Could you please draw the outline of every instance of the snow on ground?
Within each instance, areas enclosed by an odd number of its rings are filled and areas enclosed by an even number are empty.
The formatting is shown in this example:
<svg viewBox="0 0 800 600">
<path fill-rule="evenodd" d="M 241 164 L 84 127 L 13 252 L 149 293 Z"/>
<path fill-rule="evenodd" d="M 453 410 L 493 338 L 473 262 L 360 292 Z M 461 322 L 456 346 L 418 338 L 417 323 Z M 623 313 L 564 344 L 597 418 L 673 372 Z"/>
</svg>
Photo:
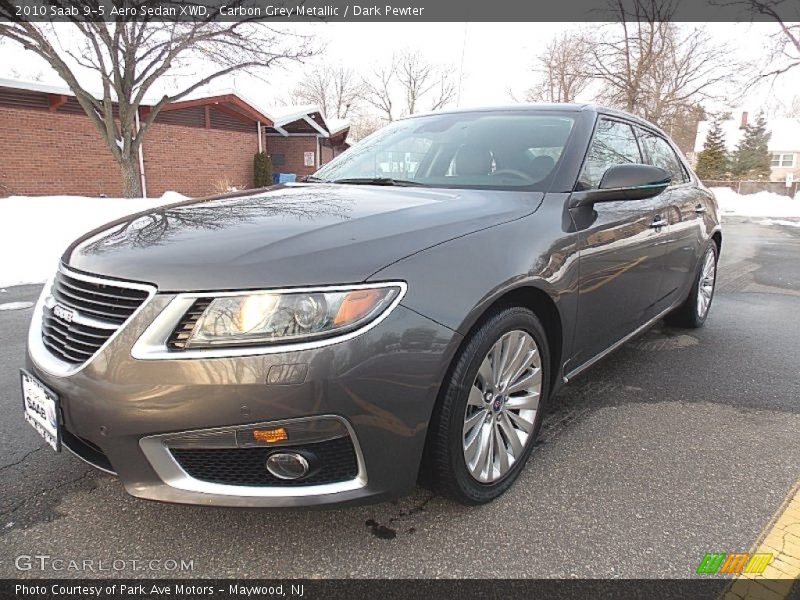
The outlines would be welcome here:
<svg viewBox="0 0 800 600">
<path fill-rule="evenodd" d="M 800 217 L 800 194 L 794 198 L 769 192 L 760 192 L 753 194 L 741 195 L 726 187 L 716 187 L 711 189 L 717 200 L 723 215 L 778 218 L 795 217 Z"/>
<path fill-rule="evenodd" d="M 167 192 L 160 198 L 136 199 L 116 198 L 98 198 L 71 196 L 13 196 L 0 199 L 0 287 L 28 283 L 44 282 L 55 271 L 59 258 L 69 244 L 86 232 L 123 216 L 151 208 L 184 200 L 187 198 L 176 192 Z"/>
<path fill-rule="evenodd" d="M 32 302 L 12 302 L 0 304 L 0 311 L 5 311 L 20 310 L 32 307 L 34 303 Z"/>
<path fill-rule="evenodd" d="M 793 221 L 777 219 L 765 219 L 757 222 L 761 225 L 778 225 L 785 226 L 796 227 L 800 228 L 800 221 Z"/>
</svg>

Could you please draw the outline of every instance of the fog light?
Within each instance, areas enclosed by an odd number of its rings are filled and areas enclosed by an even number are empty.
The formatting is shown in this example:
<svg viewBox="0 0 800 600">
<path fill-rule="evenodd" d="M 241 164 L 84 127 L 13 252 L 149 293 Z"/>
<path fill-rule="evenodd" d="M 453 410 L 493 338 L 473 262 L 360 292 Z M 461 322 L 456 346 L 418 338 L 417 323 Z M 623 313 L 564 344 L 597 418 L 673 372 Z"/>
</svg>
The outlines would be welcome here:
<svg viewBox="0 0 800 600">
<path fill-rule="evenodd" d="M 287 440 L 288 436 L 285 428 L 282 427 L 268 430 L 253 430 L 253 437 L 256 441 L 270 443 Z"/>
<path fill-rule="evenodd" d="M 309 470 L 309 464 L 305 457 L 298 453 L 292 452 L 275 452 L 268 457 L 266 461 L 266 468 L 270 474 L 280 479 L 287 480 L 293 480 L 301 478 L 307 474 Z"/>
</svg>

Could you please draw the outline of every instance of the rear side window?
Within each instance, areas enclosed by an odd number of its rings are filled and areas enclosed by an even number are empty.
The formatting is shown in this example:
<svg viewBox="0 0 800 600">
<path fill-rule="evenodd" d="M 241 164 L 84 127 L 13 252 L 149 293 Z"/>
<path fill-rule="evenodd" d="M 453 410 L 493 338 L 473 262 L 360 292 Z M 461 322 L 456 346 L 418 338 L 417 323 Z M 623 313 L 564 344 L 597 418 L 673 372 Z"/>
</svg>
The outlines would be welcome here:
<svg viewBox="0 0 800 600">
<path fill-rule="evenodd" d="M 661 137 L 646 131 L 642 131 L 641 137 L 645 151 L 648 157 L 648 164 L 662 168 L 668 171 L 672 177 L 672 185 L 684 183 L 688 180 L 685 170 L 672 147 L 666 140 Z"/>
<path fill-rule="evenodd" d="M 616 165 L 632 163 L 642 163 L 642 156 L 632 127 L 628 124 L 618 121 L 606 119 L 601 119 L 596 128 L 578 184 L 578 190 L 597 189 L 604 173 L 609 168 Z"/>
</svg>

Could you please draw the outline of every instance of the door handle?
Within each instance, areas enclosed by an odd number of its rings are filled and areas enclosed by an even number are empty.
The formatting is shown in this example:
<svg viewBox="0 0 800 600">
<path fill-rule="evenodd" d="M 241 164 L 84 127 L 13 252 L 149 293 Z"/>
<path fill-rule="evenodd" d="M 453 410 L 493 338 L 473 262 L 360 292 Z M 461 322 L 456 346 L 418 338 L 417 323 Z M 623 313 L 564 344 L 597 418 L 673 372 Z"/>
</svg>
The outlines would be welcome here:
<svg viewBox="0 0 800 600">
<path fill-rule="evenodd" d="M 706 207 L 701 204 L 697 204 L 695 208 L 695 213 L 700 214 L 702 214 L 706 212 Z"/>
<path fill-rule="evenodd" d="M 650 226 L 650 228 L 658 229 L 664 227 L 668 225 L 668 221 L 664 220 L 662 216 L 657 216 L 653 221 Z"/>
</svg>

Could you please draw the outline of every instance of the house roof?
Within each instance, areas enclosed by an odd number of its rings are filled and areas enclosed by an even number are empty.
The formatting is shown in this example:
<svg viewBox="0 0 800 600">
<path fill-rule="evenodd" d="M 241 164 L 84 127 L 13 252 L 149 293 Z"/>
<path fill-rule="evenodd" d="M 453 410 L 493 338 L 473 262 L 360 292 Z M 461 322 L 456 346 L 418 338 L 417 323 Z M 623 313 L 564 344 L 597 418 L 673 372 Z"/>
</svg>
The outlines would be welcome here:
<svg viewBox="0 0 800 600">
<path fill-rule="evenodd" d="M 345 119 L 327 119 L 327 123 L 329 128 L 329 132 L 331 136 L 342 132 L 350 127 L 349 121 Z"/>
<path fill-rule="evenodd" d="M 768 149 L 773 152 L 800 152 L 800 118 L 776 118 L 767 120 L 767 128 L 772 133 L 768 144 Z M 740 119 L 729 119 L 721 122 L 721 127 L 725 137 L 726 148 L 732 152 L 740 142 L 744 132 Z M 694 149 L 695 153 L 702 151 L 711 123 L 710 121 L 701 121 L 698 126 Z"/>
<path fill-rule="evenodd" d="M 269 119 L 269 123 L 279 127 L 298 120 L 315 112 L 320 112 L 316 106 L 282 106 L 274 107 L 266 106 L 253 97 L 233 87 L 218 87 L 210 86 L 196 90 L 189 94 L 179 102 L 189 101 L 200 101 L 205 99 L 226 96 L 235 96 Z"/>
<path fill-rule="evenodd" d="M 166 112 L 196 106 L 211 105 L 243 118 L 249 118 L 254 122 L 259 121 L 283 134 L 288 133 L 283 127 L 297 122 L 305 129 L 325 137 L 345 132 L 349 127 L 349 122 L 342 120 L 327 120 L 319 107 L 315 105 L 264 107 L 257 101 L 246 94 L 234 88 L 223 88 L 214 90 L 206 88 L 192 92 L 180 100 L 169 104 L 161 109 Z M 37 82 L 0 78 L 0 87 L 71 97 L 75 95 L 68 87 Z M 159 99 L 151 96 L 141 103 L 143 107 L 153 106 Z M 93 92 L 97 97 L 101 94 Z"/>
<path fill-rule="evenodd" d="M 62 86 L 47 84 L 39 82 L 27 81 L 4 78 L 0 78 L 0 87 L 11 88 L 51 94 L 74 96 L 73 92 L 66 86 Z"/>
<path fill-rule="evenodd" d="M 209 96 L 228 95 L 236 96 L 269 118 L 273 129 L 282 135 L 287 133 L 285 127 L 291 124 L 299 124 L 306 130 L 318 133 L 324 137 L 329 137 L 349 129 L 350 125 L 349 121 L 341 119 L 327 119 L 319 106 L 314 104 L 298 105 L 265 106 L 252 97 L 234 88 L 228 87 L 212 91 L 208 88 L 201 91 L 196 91 L 186 97 L 192 99 L 201 99 Z"/>
<path fill-rule="evenodd" d="M 314 113 L 321 113 L 320 107 L 313 105 L 301 105 L 297 106 L 291 105 L 285 106 L 274 106 L 265 108 L 266 111 L 273 116 L 277 124 L 286 124 L 297 120 Z"/>
<path fill-rule="evenodd" d="M 75 97 L 74 92 L 67 86 L 63 84 L 55 84 L 7 78 L 0 78 L 0 87 L 50 94 L 64 96 Z M 155 104 L 159 98 L 152 94 L 143 98 L 142 105 L 146 106 Z M 102 97 L 102 91 L 98 89 L 86 89 L 96 98 Z"/>
<path fill-rule="evenodd" d="M 235 94 L 225 94 L 178 101 L 167 104 L 160 111 L 165 112 L 198 106 L 212 106 L 236 117 L 262 123 L 268 126 L 273 124 L 272 119 Z"/>
<path fill-rule="evenodd" d="M 321 109 L 318 105 L 308 104 L 310 105 L 292 106 L 284 106 L 272 107 L 264 110 L 273 117 L 275 125 L 279 128 L 303 121 L 319 133 L 325 137 L 331 137 L 349 129 L 350 125 L 349 121 L 342 119 L 330 119 L 326 117 Z"/>
</svg>

